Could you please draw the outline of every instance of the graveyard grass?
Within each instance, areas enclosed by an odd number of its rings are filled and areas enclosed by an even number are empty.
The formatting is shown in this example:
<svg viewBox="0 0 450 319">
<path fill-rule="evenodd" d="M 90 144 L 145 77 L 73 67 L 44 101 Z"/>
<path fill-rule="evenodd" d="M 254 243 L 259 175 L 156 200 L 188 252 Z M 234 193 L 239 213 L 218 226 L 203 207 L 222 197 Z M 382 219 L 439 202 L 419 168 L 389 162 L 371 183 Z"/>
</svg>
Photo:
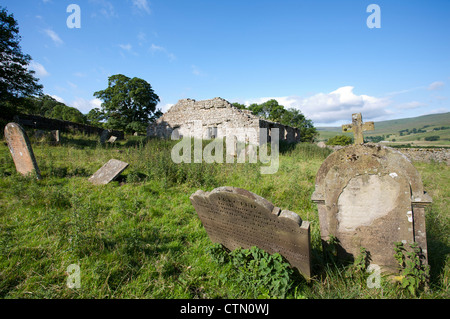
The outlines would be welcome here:
<svg viewBox="0 0 450 319">
<path fill-rule="evenodd" d="M 281 145 L 280 166 L 278 172 L 272 175 L 260 175 L 260 167 L 264 164 L 205 164 L 174 164 L 170 158 L 171 147 L 177 142 L 136 137 L 103 146 L 93 137 L 62 134 L 62 143 L 58 147 L 32 140 L 33 148 L 43 180 L 19 176 L 5 142 L 0 145 L 0 298 L 293 298 L 414 298 L 391 279 L 383 277 L 380 288 L 368 288 L 366 282 L 368 274 L 351 265 L 339 264 L 333 258 L 332 253 L 323 254 L 316 206 L 311 200 L 316 173 L 329 151 L 309 144 Z M 220 262 L 218 256 L 231 256 L 212 245 L 189 199 L 190 195 L 199 189 L 209 191 L 220 186 L 232 186 L 247 189 L 265 198 L 281 208 L 297 212 L 303 219 L 311 222 L 312 262 L 313 279 L 309 282 L 295 274 L 289 273 L 289 286 L 279 295 L 249 267 L 236 268 L 232 263 Z M 450 255 L 449 228 L 450 168 L 442 163 L 414 163 L 422 177 L 425 188 L 433 198 L 433 203 L 426 211 L 429 262 L 431 267 L 430 287 L 418 294 L 418 298 L 449 298 Z M 117 180 L 107 185 L 93 186 L 87 179 L 112 157 L 130 164 Z M 67 288 L 67 267 L 72 264 L 80 265 L 81 288 Z M 273 282 L 279 279 L 274 275 Z"/>
</svg>

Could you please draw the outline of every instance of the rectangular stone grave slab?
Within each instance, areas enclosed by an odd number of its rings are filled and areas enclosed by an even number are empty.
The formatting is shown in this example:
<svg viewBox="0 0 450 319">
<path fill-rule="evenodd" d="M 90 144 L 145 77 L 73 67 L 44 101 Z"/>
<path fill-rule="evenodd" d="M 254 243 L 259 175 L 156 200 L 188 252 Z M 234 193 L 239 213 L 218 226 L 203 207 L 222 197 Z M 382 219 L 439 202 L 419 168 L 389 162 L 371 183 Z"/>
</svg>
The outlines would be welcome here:
<svg viewBox="0 0 450 319">
<path fill-rule="evenodd" d="M 111 159 L 89 178 L 90 182 L 96 185 L 103 185 L 107 184 L 115 179 L 127 168 L 129 164 L 115 159 Z"/>
<path fill-rule="evenodd" d="M 7 143 L 15 164 L 17 170 L 21 175 L 36 174 L 37 179 L 41 179 L 41 175 L 28 137 L 26 133 L 20 125 L 16 123 L 13 122 L 6 124 L 4 132 Z"/>
<path fill-rule="evenodd" d="M 249 191 L 233 187 L 219 187 L 210 192 L 199 190 L 191 195 L 190 199 L 208 235 L 212 242 L 219 243 L 232 250 L 240 247 L 246 249 L 255 246 L 271 254 L 278 253 L 287 259 L 291 266 L 297 268 L 304 277 L 309 279 L 311 275 L 310 258 L 310 222 L 304 221 L 295 213 L 287 210 L 282 210 L 263 198 Z"/>
</svg>

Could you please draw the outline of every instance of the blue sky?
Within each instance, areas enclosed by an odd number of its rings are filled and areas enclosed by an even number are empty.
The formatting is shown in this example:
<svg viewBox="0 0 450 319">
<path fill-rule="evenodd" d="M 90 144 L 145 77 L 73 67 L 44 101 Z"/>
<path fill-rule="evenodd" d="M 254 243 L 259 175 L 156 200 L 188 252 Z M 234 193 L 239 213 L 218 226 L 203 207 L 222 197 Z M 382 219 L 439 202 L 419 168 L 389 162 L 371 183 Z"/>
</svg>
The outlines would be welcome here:
<svg viewBox="0 0 450 319">
<path fill-rule="evenodd" d="M 34 69 L 44 87 L 44 92 L 86 113 L 93 107 L 98 107 L 102 102 L 94 98 L 93 93 L 106 88 L 108 76 L 120 73 L 130 77 L 139 77 L 149 82 L 162 101 L 157 107 L 165 111 L 180 99 L 191 98 L 198 100 L 221 97 L 231 102 L 258 103 L 274 98 L 286 107 L 298 108 L 318 126 L 340 125 L 351 121 L 351 113 L 362 112 L 364 120 L 384 120 L 450 111 L 450 1 L 383 0 L 280 0 L 276 1 L 256 0 L 68 0 L 3 0 L 1 4 L 19 21 L 22 50 L 33 58 L 30 68 Z M 70 4 L 78 4 L 81 10 L 81 28 L 68 28 L 66 21 L 71 13 L 66 10 Z M 380 7 L 381 28 L 368 28 L 366 21 L 373 12 L 366 12 L 368 5 L 374 3 Z"/>
</svg>

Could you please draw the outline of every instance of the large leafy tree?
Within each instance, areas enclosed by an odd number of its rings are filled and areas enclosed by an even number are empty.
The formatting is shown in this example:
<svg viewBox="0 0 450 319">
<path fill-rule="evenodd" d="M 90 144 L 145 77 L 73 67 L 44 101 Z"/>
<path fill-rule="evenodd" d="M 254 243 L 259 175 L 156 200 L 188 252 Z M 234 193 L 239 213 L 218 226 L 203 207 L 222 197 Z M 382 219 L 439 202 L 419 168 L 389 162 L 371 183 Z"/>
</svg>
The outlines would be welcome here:
<svg viewBox="0 0 450 319">
<path fill-rule="evenodd" d="M 0 7 L 0 105 L 3 114 L 10 115 L 18 111 L 22 111 L 19 106 L 25 97 L 42 94 L 42 85 L 38 84 L 38 79 L 34 77 L 35 71 L 27 69 L 31 60 L 31 56 L 23 53 L 19 44 L 20 40 L 18 23 L 14 18 L 13 14 L 9 14 L 5 8 Z"/>
<path fill-rule="evenodd" d="M 248 108 L 253 114 L 265 119 L 296 128 L 300 129 L 300 140 L 303 142 L 313 142 L 315 137 L 317 136 L 317 131 L 311 120 L 307 119 L 299 110 L 293 108 L 285 109 L 284 106 L 279 104 L 274 98 L 261 104 L 251 104 Z M 240 108 L 245 108 L 244 104 L 234 103 L 232 104 Z"/>
<path fill-rule="evenodd" d="M 31 97 L 24 99 L 21 105 L 26 105 L 26 113 L 44 116 L 44 117 L 63 120 L 73 122 L 79 123 L 83 124 L 87 122 L 86 116 L 82 114 L 79 110 L 73 107 L 68 106 L 65 104 L 56 100 L 52 97 L 48 95 L 44 95 L 37 97 Z"/>
<path fill-rule="evenodd" d="M 137 132 L 144 132 L 149 123 L 158 117 L 162 114 L 160 110 L 156 110 L 156 106 L 160 100 L 158 96 L 153 90 L 150 84 L 144 80 L 136 77 L 130 78 L 122 74 L 118 74 L 108 77 L 108 88 L 94 93 L 94 96 L 103 101 L 102 108 L 108 127 L 123 130 L 128 133 Z"/>
</svg>

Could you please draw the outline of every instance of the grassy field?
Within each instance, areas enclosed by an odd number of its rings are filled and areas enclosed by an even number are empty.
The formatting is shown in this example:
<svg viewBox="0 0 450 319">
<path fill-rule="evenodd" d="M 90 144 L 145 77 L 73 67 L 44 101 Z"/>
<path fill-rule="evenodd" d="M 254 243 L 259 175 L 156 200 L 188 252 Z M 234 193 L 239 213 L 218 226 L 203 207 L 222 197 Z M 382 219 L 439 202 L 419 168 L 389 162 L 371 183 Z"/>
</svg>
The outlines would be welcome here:
<svg viewBox="0 0 450 319">
<path fill-rule="evenodd" d="M 385 136 L 385 140 L 393 145 L 404 144 L 410 144 L 413 146 L 441 146 L 450 147 L 450 112 L 447 113 L 433 114 L 412 118 L 375 122 L 375 130 L 364 132 L 364 136 Z M 342 133 L 341 127 L 323 127 L 319 129 L 319 135 L 318 140 L 324 141 L 337 135 L 345 135 L 353 137 L 353 133 Z M 427 141 L 424 139 L 431 136 L 439 136 L 439 140 L 435 141 Z M 403 130 L 408 130 L 408 132 L 399 132 Z M 415 133 L 409 133 L 415 129 Z"/>
<path fill-rule="evenodd" d="M 43 178 L 39 181 L 17 175 L 8 147 L 3 142 L 0 147 L 0 298 L 273 298 L 414 298 L 407 290 L 383 277 L 380 288 L 368 288 L 366 284 L 367 273 L 359 273 L 350 265 L 340 264 L 322 251 L 316 205 L 310 201 L 317 170 L 330 151 L 308 144 L 299 144 L 292 148 L 282 144 L 279 171 L 272 175 L 260 175 L 260 164 L 175 164 L 170 159 L 170 152 L 175 142 L 134 137 L 114 145 L 100 146 L 95 139 L 84 136 L 63 136 L 62 146 L 52 146 L 34 142 L 33 147 Z M 292 210 L 311 223 L 313 270 L 313 278 L 309 283 L 299 276 L 280 267 L 276 273 L 263 276 L 256 269 L 237 265 L 244 259 L 243 254 L 231 255 L 212 245 L 188 197 L 198 189 L 208 191 L 224 185 L 244 188 L 264 197 L 281 208 Z M 449 298 L 450 257 L 449 228 L 450 168 L 444 164 L 415 163 L 427 190 L 434 199 L 426 214 L 429 259 L 431 274 L 429 287 L 418 294 L 418 298 Z M 87 178 L 112 157 L 131 164 L 117 180 L 105 186 L 94 186 L 88 182 Z M 81 289 L 67 288 L 67 267 L 73 263 L 80 267 Z M 279 289 L 278 274 L 287 274 L 289 282 Z M 226 256 L 231 262 L 220 261 L 220 256 Z"/>
</svg>

